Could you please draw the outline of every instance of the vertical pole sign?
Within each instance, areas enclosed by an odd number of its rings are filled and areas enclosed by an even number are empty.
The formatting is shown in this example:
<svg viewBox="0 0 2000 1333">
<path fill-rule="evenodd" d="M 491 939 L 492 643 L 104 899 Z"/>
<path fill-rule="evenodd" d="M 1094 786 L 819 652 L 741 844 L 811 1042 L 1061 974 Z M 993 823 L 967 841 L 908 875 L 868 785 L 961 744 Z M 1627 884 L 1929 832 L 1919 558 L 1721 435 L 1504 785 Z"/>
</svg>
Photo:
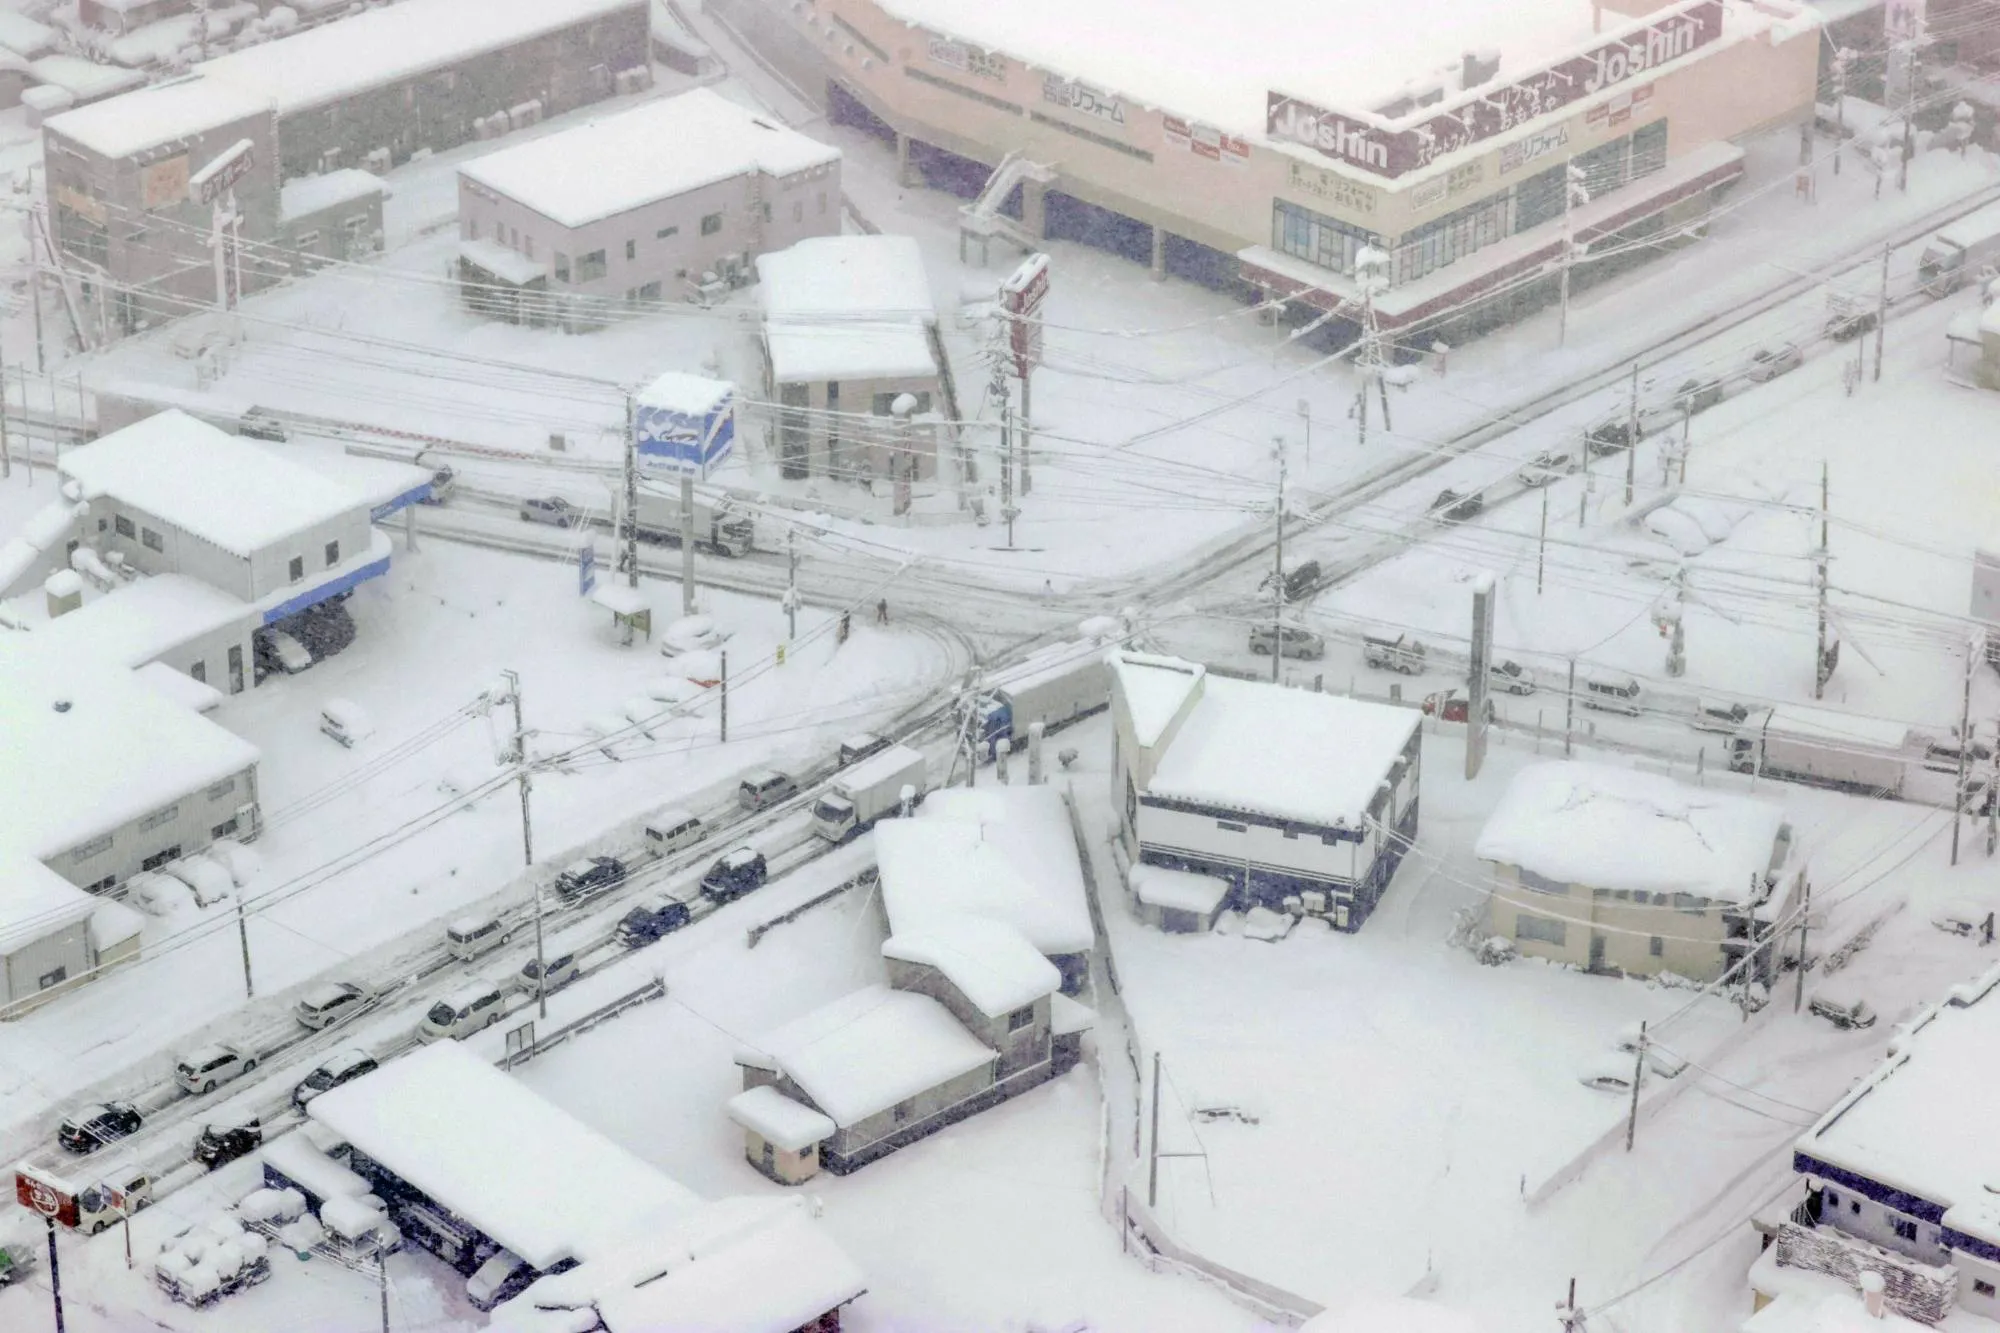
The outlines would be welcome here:
<svg viewBox="0 0 2000 1333">
<path fill-rule="evenodd" d="M 20 1205 L 44 1219 L 47 1229 L 51 1292 L 57 1333 L 63 1333 L 65 1326 L 56 1235 L 57 1225 L 74 1228 L 78 1220 L 78 1207 L 74 1193 L 59 1181 L 36 1172 L 24 1163 L 17 1167 L 16 1192 Z"/>
<path fill-rule="evenodd" d="M 1468 677 L 1468 707 L 1465 754 L 1465 776 L 1469 781 L 1477 776 L 1485 756 L 1490 706 L 1489 689 L 1495 604 L 1495 578 L 1490 572 L 1482 572 L 1474 579 Z"/>
<path fill-rule="evenodd" d="M 1031 446 L 1032 424 L 1031 374 L 1042 358 L 1043 336 L 1040 314 L 1049 288 L 1049 257 L 1041 252 L 1028 256 L 1000 287 L 1001 305 L 1007 319 L 1012 372 L 1022 383 L 1022 403 L 1020 441 L 1021 477 L 1020 491 L 1024 495 L 1031 491 Z"/>
</svg>

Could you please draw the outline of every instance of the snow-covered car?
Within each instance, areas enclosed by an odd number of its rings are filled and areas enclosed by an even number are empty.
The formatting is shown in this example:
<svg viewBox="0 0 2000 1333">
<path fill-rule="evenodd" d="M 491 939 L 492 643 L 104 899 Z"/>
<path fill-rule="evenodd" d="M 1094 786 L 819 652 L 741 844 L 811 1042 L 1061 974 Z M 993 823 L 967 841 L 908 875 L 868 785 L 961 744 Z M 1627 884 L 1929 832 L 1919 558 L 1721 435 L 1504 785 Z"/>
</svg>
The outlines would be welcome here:
<svg viewBox="0 0 2000 1333">
<path fill-rule="evenodd" d="M 315 660 L 310 651 L 291 634 L 277 629 L 258 630 L 253 639 L 253 657 L 256 679 L 260 681 L 274 674 L 297 674 L 311 668 Z"/>
<path fill-rule="evenodd" d="M 705 688 L 683 676 L 664 675 L 650 678 L 644 683 L 644 693 L 649 699 L 668 706 L 687 704 L 699 698 Z"/>
<path fill-rule="evenodd" d="M 551 496 L 525 499 L 521 502 L 519 514 L 522 521 L 562 527 L 574 527 L 582 520 L 582 513 L 563 498 Z"/>
<path fill-rule="evenodd" d="M 234 879 L 220 863 L 204 855 L 198 854 L 184 858 L 165 867 L 165 872 L 188 886 L 199 906 L 207 907 L 226 898 L 235 890 Z"/>
<path fill-rule="evenodd" d="M 643 695 L 628 698 L 619 705 L 624 717 L 649 739 L 657 739 L 661 730 L 674 716 L 664 704 Z"/>
<path fill-rule="evenodd" d="M 1766 382 L 1800 367 L 1803 359 L 1802 351 L 1795 343 L 1783 342 L 1767 347 L 1758 348 L 1753 354 L 1745 374 L 1750 381 L 1759 383 Z"/>
<path fill-rule="evenodd" d="M 1628 1054 L 1608 1053 L 1589 1064 L 1578 1074 L 1579 1080 L 1584 1086 L 1603 1091 L 1629 1093 L 1632 1089 L 1636 1063 Z"/>
<path fill-rule="evenodd" d="M 192 1094 L 206 1093 L 218 1086 L 253 1071 L 258 1063 L 255 1056 L 230 1043 L 217 1043 L 193 1050 L 176 1065 L 176 1076 L 183 1089 Z"/>
<path fill-rule="evenodd" d="M 670 623 L 661 635 L 661 651 L 663 655 L 674 656 L 683 653 L 719 648 L 727 637 L 715 624 L 711 617 L 704 615 L 683 616 Z"/>
<path fill-rule="evenodd" d="M 1662 1046 L 1650 1037 L 1646 1042 L 1647 1066 L 1650 1071 L 1662 1077 L 1671 1078 L 1676 1077 L 1686 1069 L 1688 1061 Z M 1616 1044 L 1617 1050 L 1628 1055 L 1635 1053 L 1638 1049 L 1640 1041 L 1640 1029 L 1636 1023 L 1620 1029 Z"/>
<path fill-rule="evenodd" d="M 1466 521 L 1478 515 L 1484 509 L 1484 497 L 1478 492 L 1461 493 L 1450 488 L 1440 492 L 1429 509 L 1428 516 L 1441 523 L 1452 523 Z"/>
<path fill-rule="evenodd" d="M 1249 651 L 1255 655 L 1268 656 L 1275 652 L 1284 657 L 1302 660 L 1321 660 L 1326 652 L 1323 636 L 1305 628 L 1291 625 L 1275 626 L 1268 624 L 1252 625 L 1248 640 Z"/>
<path fill-rule="evenodd" d="M 1536 687 L 1534 681 L 1517 661 L 1506 659 L 1489 666 L 1489 684 L 1491 689 L 1517 696 L 1532 694 Z"/>
<path fill-rule="evenodd" d="M 1994 909 L 1966 899 L 1952 899 L 1943 904 L 1932 917 L 1933 926 L 1950 934 L 1969 937 L 1984 930 L 1985 924 L 1994 914 Z"/>
<path fill-rule="evenodd" d="M 332 1054 L 310 1073 L 295 1088 L 292 1098 L 294 1105 L 302 1108 L 316 1096 L 375 1070 L 378 1066 L 378 1060 L 368 1052 L 359 1048 L 352 1048 Z"/>
<path fill-rule="evenodd" d="M 1540 452 L 1518 471 L 1517 478 L 1524 486 L 1533 487 L 1547 486 L 1576 470 L 1577 464 L 1575 456 L 1567 450 L 1545 450 Z"/>
<path fill-rule="evenodd" d="M 1877 1015 L 1868 1001 L 1844 989 L 1830 986 L 1823 987 L 1812 996 L 1808 1003 L 1808 1011 L 1842 1029 L 1866 1029 L 1875 1023 Z"/>
<path fill-rule="evenodd" d="M 697 650 L 683 653 L 671 658 L 671 668 L 697 687 L 704 689 L 712 688 L 720 682 L 722 671 L 720 650 Z"/>
<path fill-rule="evenodd" d="M 362 983 L 344 981 L 324 984 L 307 991 L 295 1005 L 295 1016 L 302 1025 L 312 1030 L 320 1030 L 363 1010 L 376 999 L 375 991 Z"/>
<path fill-rule="evenodd" d="M 1718 379 L 1695 377 L 1682 382 L 1673 393 L 1672 404 L 1675 409 L 1698 414 L 1721 402 L 1724 396 L 1723 383 Z"/>
</svg>

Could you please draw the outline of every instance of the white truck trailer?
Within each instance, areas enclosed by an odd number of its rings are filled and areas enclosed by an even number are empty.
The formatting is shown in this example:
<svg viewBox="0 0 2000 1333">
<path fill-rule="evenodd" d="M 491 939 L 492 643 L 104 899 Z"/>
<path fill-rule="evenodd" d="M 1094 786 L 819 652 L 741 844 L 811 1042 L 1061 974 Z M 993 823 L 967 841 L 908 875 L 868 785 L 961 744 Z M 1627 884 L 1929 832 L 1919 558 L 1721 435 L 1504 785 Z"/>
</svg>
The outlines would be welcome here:
<svg viewBox="0 0 2000 1333">
<path fill-rule="evenodd" d="M 1042 722 L 1045 734 L 1110 706 L 1110 676 L 1101 646 L 1085 642 L 1066 642 L 1044 649 L 1004 673 L 989 691 L 981 712 L 980 737 L 988 746 L 1004 739 L 1017 746 L 1025 745 L 1032 723 Z"/>
<path fill-rule="evenodd" d="M 1875 795 L 1900 797 L 1908 771 L 1922 753 L 1905 724 L 1822 709 L 1785 705 L 1752 717 L 1731 743 L 1729 763 L 1733 770 Z"/>
<path fill-rule="evenodd" d="M 1919 283 L 1933 297 L 1942 297 L 1976 277 L 1982 269 L 2000 258 L 2000 205 L 1993 205 L 1970 214 L 1941 230 L 1926 246 L 1919 260 Z"/>
<path fill-rule="evenodd" d="M 754 519 L 749 513 L 738 510 L 726 497 L 714 498 L 698 494 L 694 499 L 694 544 L 731 557 L 740 557 L 756 547 L 756 530 Z M 678 493 L 642 486 L 637 493 L 638 534 L 641 539 L 678 546 L 683 538 L 684 515 Z M 622 509 L 622 493 L 617 502 Z"/>
<path fill-rule="evenodd" d="M 813 832 L 838 844 L 873 826 L 875 822 L 899 809 L 905 785 L 914 789 L 914 799 L 921 800 L 926 790 L 927 764 L 923 755 L 907 746 L 895 745 L 866 759 L 842 774 L 813 806 Z"/>
</svg>

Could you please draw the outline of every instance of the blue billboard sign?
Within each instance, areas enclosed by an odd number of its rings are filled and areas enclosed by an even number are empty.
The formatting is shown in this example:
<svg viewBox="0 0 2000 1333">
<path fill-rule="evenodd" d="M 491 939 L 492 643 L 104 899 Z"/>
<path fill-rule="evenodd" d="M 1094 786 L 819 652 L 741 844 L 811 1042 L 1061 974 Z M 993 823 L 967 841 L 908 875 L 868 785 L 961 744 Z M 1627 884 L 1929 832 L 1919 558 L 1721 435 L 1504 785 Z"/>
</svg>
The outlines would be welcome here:
<svg viewBox="0 0 2000 1333">
<path fill-rule="evenodd" d="M 732 452 L 734 437 L 733 385 L 720 381 L 676 373 L 662 376 L 638 395 L 635 402 L 636 447 L 640 469 L 653 475 L 708 477 Z"/>
</svg>

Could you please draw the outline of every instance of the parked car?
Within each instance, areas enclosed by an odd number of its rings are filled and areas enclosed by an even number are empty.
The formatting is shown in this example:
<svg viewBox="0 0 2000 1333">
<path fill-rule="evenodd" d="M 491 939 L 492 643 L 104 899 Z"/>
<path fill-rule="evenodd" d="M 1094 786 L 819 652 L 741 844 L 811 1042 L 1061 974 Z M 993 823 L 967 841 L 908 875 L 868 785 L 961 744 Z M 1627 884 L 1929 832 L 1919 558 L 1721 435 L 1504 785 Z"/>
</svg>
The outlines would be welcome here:
<svg viewBox="0 0 2000 1333">
<path fill-rule="evenodd" d="M 643 834 L 647 851 L 655 858 L 665 857 L 699 843 L 706 835 L 706 828 L 698 817 L 686 811 L 677 809 L 664 812 L 644 825 Z"/>
<path fill-rule="evenodd" d="M 796 780 L 790 775 L 776 769 L 760 769 L 746 775 L 739 785 L 738 797 L 740 806 L 745 810 L 754 811 L 762 810 L 796 795 L 798 788 Z"/>
<path fill-rule="evenodd" d="M 1686 1069 L 1688 1061 L 1666 1049 L 1653 1040 L 1647 1039 L 1646 1046 L 1648 1069 L 1659 1076 L 1669 1078 L 1676 1077 Z M 1629 1055 L 1636 1053 L 1640 1044 L 1640 1030 L 1636 1023 L 1620 1030 L 1616 1044 L 1616 1050 Z"/>
<path fill-rule="evenodd" d="M 1427 715 L 1437 716 L 1443 721 L 1461 723 L 1468 721 L 1470 714 L 1470 702 L 1467 696 L 1454 689 L 1432 694 L 1423 700 L 1420 710 Z M 1492 698 L 1485 699 L 1485 709 L 1487 720 L 1491 723 L 1495 712 Z"/>
<path fill-rule="evenodd" d="M 503 1248 L 484 1261 L 466 1280 L 465 1288 L 469 1302 L 479 1311 L 489 1311 L 523 1291 L 539 1275 L 537 1270 L 512 1252 Z"/>
<path fill-rule="evenodd" d="M 1864 1029 L 1873 1025 L 1877 1016 L 1871 1005 L 1865 1000 L 1844 990 L 1823 988 L 1812 996 L 1808 1004 L 1810 1012 L 1832 1023 L 1835 1027 L 1843 1029 Z"/>
<path fill-rule="evenodd" d="M 310 1029 L 318 1030 L 366 1009 L 377 997 L 372 988 L 357 982 L 335 982 L 315 987 L 302 996 L 295 1007 L 295 1015 L 301 1024 Z"/>
<path fill-rule="evenodd" d="M 565 904 L 572 903 L 592 894 L 604 891 L 623 883 L 628 873 L 626 865 L 618 858 L 607 856 L 596 856 L 573 862 L 558 874 L 555 883 L 556 892 Z"/>
<path fill-rule="evenodd" d="M 257 1064 L 257 1057 L 230 1043 L 216 1043 L 193 1050 L 176 1065 L 176 1075 L 180 1086 L 189 1093 L 199 1094 L 209 1092 L 219 1085 L 233 1080 L 254 1070 Z"/>
<path fill-rule="evenodd" d="M 522 501 L 519 512 L 522 521 L 564 527 L 575 527 L 582 521 L 582 512 L 561 497 L 528 498 Z"/>
<path fill-rule="evenodd" d="M 259 1116 L 244 1117 L 209 1122 L 203 1126 L 191 1154 L 192 1160 L 211 1171 L 254 1152 L 264 1142 L 264 1130 Z"/>
<path fill-rule="evenodd" d="M 1533 680 L 1519 663 L 1511 659 L 1506 659 L 1489 666 L 1489 688 L 1516 696 L 1532 694 L 1536 687 Z"/>
<path fill-rule="evenodd" d="M 1283 657 L 1305 660 L 1319 660 L 1324 657 L 1325 645 L 1323 637 L 1312 631 L 1296 626 L 1274 626 L 1270 624 L 1256 624 L 1249 630 L 1248 645 L 1250 652 L 1262 656 L 1270 656 L 1275 651 Z"/>
<path fill-rule="evenodd" d="M 1697 702 L 1693 725 L 1696 729 L 1734 736 L 1749 716 L 1749 707 L 1739 702 L 1701 698 Z"/>
<path fill-rule="evenodd" d="M 661 635 L 661 652 L 668 657 L 688 652 L 718 649 L 729 637 L 721 632 L 711 617 L 704 615 L 692 615 L 678 618 L 668 625 Z"/>
<path fill-rule="evenodd" d="M 1543 450 L 1519 470 L 1517 477 L 1523 486 L 1538 487 L 1549 485 L 1576 470 L 1577 464 L 1575 456 L 1567 450 Z"/>
<path fill-rule="evenodd" d="M 1800 367 L 1803 360 L 1802 351 L 1795 343 L 1783 342 L 1769 347 L 1759 348 L 1753 353 L 1746 373 L 1749 380 L 1760 383 L 1766 382 Z"/>
<path fill-rule="evenodd" d="M 1608 1053 L 1587 1065 L 1579 1074 L 1579 1081 L 1587 1087 L 1604 1091 L 1628 1093 L 1632 1090 L 1636 1061 L 1624 1054 Z"/>
<path fill-rule="evenodd" d="M 379 1067 L 377 1059 L 366 1051 L 359 1048 L 350 1048 L 331 1055 L 312 1071 L 295 1088 L 292 1098 L 294 1105 L 302 1109 L 316 1096 L 371 1072 Z"/>
<path fill-rule="evenodd" d="M 577 950 L 569 948 L 545 950 L 545 959 L 528 958 L 510 980 L 515 989 L 528 995 L 535 995 L 538 991 L 538 982 L 543 993 L 552 994 L 580 977 L 580 963 Z"/>
<path fill-rule="evenodd" d="M 670 896 L 662 894 L 648 899 L 628 911 L 617 926 L 617 939 L 629 949 L 651 943 L 688 924 L 691 919 L 691 910 L 688 904 Z"/>
<path fill-rule="evenodd" d="M 418 1031 L 419 1040 L 427 1042 L 443 1039 L 460 1039 L 498 1022 L 505 1013 L 505 1001 L 501 988 L 492 982 L 479 982 L 467 986 L 434 1002 L 426 1012 Z"/>
<path fill-rule="evenodd" d="M 107 1144 L 136 1133 L 143 1126 L 143 1116 L 130 1102 L 95 1103 L 63 1119 L 58 1128 L 57 1136 L 59 1144 L 70 1152 L 82 1154 L 93 1152 Z"/>
<path fill-rule="evenodd" d="M 1721 402 L 1724 396 L 1723 384 L 1719 379 L 1708 379 L 1696 377 L 1683 381 L 1674 392 L 1672 404 L 1676 411 L 1699 413 Z"/>
<path fill-rule="evenodd" d="M 730 901 L 762 886 L 767 879 L 768 866 L 762 853 L 751 847 L 742 847 L 730 852 L 717 860 L 701 881 L 701 892 L 717 903 Z"/>
<path fill-rule="evenodd" d="M 1447 489 L 1440 492 L 1428 512 L 1430 517 L 1438 522 L 1451 523 L 1466 521 L 1483 512 L 1484 502 L 1483 496 L 1479 491 L 1463 493 L 1451 489 Z"/>
<path fill-rule="evenodd" d="M 311 652 L 292 635 L 282 629 L 266 628 L 257 631 L 253 637 L 253 664 L 256 680 L 261 681 L 275 674 L 297 674 L 309 669 L 315 663 Z"/>
<path fill-rule="evenodd" d="M 288 432 L 282 421 L 269 411 L 259 408 L 253 408 L 243 413 L 237 424 L 237 433 L 244 437 L 273 442 L 287 442 L 289 438 Z"/>
</svg>

